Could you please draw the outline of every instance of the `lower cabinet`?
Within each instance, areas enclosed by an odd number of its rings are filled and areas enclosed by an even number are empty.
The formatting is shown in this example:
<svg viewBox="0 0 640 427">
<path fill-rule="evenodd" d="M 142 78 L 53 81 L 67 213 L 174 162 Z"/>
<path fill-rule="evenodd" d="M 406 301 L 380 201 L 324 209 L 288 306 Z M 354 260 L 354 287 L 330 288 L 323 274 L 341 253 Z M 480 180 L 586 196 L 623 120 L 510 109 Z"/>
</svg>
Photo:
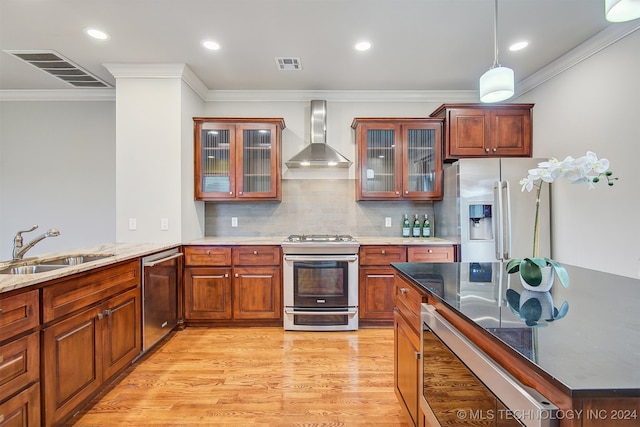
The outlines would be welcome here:
<svg viewBox="0 0 640 427">
<path fill-rule="evenodd" d="M 185 319 L 187 323 L 195 324 L 242 325 L 280 326 L 282 322 L 283 301 L 282 296 L 281 252 L 279 246 L 247 246 L 230 247 L 200 246 L 188 246 L 184 248 L 185 254 L 184 285 Z"/>
<path fill-rule="evenodd" d="M 41 426 L 40 397 L 40 383 L 35 383 L 11 398 L 0 405 L 0 427 L 37 427 Z"/>
<path fill-rule="evenodd" d="M 419 380 L 420 366 L 422 362 L 421 345 L 421 304 L 427 300 L 426 293 L 396 274 L 395 281 L 395 294 L 396 306 L 394 312 L 394 374 L 395 392 L 399 402 L 406 413 L 413 426 L 423 425 L 424 421 L 419 406 L 421 393 Z"/>
<path fill-rule="evenodd" d="M 419 388 L 420 350 L 419 346 L 415 346 L 415 333 L 404 318 L 396 312 L 394 322 L 394 327 L 395 377 L 395 381 L 396 395 L 408 413 L 414 425 L 418 425 L 419 405 Z"/>
<path fill-rule="evenodd" d="M 41 350 L 43 401 L 43 425 L 50 426 L 61 425 L 78 409 L 97 393 L 103 384 L 128 366 L 141 353 L 141 317 L 140 264 L 138 260 L 79 275 L 43 288 L 42 299 L 44 318 L 50 321 L 44 324 L 41 333 Z M 66 313 L 58 316 L 54 313 Z"/>
</svg>

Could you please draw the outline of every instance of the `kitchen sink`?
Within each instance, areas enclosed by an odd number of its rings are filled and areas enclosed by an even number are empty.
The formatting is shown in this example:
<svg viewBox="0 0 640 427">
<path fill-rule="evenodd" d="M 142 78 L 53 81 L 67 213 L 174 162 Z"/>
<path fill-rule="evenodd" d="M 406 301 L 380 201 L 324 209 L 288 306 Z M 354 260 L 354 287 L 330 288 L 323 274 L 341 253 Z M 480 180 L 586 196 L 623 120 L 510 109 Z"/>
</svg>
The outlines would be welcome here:
<svg viewBox="0 0 640 427">
<path fill-rule="evenodd" d="M 89 262 L 95 261 L 114 256 L 113 254 L 81 254 L 77 255 L 69 255 L 62 257 L 44 260 L 43 261 L 35 260 L 17 265 L 13 265 L 0 270 L 0 274 L 20 275 L 25 274 L 33 274 L 46 272 L 71 266 L 83 264 Z"/>
<path fill-rule="evenodd" d="M 10 274 L 15 275 L 32 274 L 46 272 L 66 267 L 63 265 L 45 265 L 35 264 L 33 265 L 29 265 L 15 266 L 7 268 L 0 270 L 0 274 Z"/>
<path fill-rule="evenodd" d="M 39 265 L 46 266 L 68 266 L 77 265 L 85 263 L 99 260 L 113 256 L 113 254 L 103 254 L 99 255 L 91 254 L 90 255 L 84 254 L 79 255 L 70 255 L 63 257 L 38 262 Z"/>
</svg>

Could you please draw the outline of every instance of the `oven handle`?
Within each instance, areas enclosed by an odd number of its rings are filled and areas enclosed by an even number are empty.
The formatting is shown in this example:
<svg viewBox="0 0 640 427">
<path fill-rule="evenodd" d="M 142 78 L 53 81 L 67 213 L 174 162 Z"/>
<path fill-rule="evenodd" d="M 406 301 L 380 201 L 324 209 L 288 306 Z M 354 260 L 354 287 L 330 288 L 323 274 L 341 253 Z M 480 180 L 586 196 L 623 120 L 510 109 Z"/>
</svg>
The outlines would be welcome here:
<svg viewBox="0 0 640 427">
<path fill-rule="evenodd" d="M 285 314 L 302 315 L 333 315 L 331 316 L 340 315 L 348 315 L 351 317 L 355 316 L 359 311 L 356 309 L 351 309 L 343 311 L 304 311 L 293 309 L 293 310 L 284 308 Z"/>
<path fill-rule="evenodd" d="M 556 425 L 555 413 L 558 411 L 558 407 L 549 402 L 546 398 L 533 389 L 521 384 L 477 347 L 436 311 L 436 307 L 426 304 L 422 304 L 422 321 L 436 337 L 446 345 L 487 387 L 493 394 L 497 396 L 508 409 L 521 411 L 526 414 L 537 414 L 529 419 L 519 420 L 528 427 L 547 427 Z"/>
<path fill-rule="evenodd" d="M 284 261 L 299 261 L 303 262 L 310 261 L 342 261 L 355 262 L 359 259 L 357 255 L 327 255 L 323 256 L 313 255 L 284 255 Z"/>
</svg>

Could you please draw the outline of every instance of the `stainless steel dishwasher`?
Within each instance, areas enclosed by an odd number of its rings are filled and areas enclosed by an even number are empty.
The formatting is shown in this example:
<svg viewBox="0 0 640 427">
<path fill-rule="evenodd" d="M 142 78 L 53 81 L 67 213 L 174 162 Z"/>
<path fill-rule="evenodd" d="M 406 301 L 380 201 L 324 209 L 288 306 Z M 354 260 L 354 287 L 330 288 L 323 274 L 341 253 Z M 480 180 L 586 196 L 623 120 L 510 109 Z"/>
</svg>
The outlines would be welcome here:
<svg viewBox="0 0 640 427">
<path fill-rule="evenodd" d="M 178 324 L 178 311 L 177 306 L 178 296 L 177 292 L 178 276 L 182 253 L 176 248 L 147 256 L 142 258 L 142 268 L 143 272 L 142 279 L 142 344 L 144 353 L 163 338 Z"/>
</svg>

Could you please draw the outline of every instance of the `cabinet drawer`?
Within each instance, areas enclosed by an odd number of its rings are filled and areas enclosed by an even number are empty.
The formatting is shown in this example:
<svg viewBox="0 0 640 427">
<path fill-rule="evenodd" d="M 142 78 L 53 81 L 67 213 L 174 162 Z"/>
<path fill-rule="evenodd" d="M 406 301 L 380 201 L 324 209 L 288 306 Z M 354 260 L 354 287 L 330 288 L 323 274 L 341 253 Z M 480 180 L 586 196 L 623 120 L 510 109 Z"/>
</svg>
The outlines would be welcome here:
<svg viewBox="0 0 640 427">
<path fill-rule="evenodd" d="M 8 339 L 13 336 L 16 336 L 35 327 L 39 324 L 39 302 L 37 290 L 32 290 L 14 295 L 9 297 L 0 299 L 0 342 Z"/>
<path fill-rule="evenodd" d="M 231 248 L 227 247 L 199 246 L 188 246 L 184 248 L 185 260 L 185 265 L 194 266 L 231 266 Z"/>
<path fill-rule="evenodd" d="M 48 322 L 118 294 L 126 290 L 140 285 L 140 260 L 135 260 L 114 267 L 110 267 L 62 281 L 42 289 L 43 322 Z"/>
<path fill-rule="evenodd" d="M 20 339 L 11 342 L 0 347 L 0 402 L 29 384 L 38 380 L 39 376 L 39 332 L 35 332 Z"/>
<path fill-rule="evenodd" d="M 419 328 L 420 324 L 421 308 L 421 304 L 426 297 L 415 288 L 412 286 L 401 280 L 396 279 L 395 295 L 396 301 L 396 306 L 402 315 L 403 314 L 414 328 Z"/>
<path fill-rule="evenodd" d="M 0 405 L 0 426 L 14 426 L 37 427 L 41 427 L 40 398 L 40 387 L 38 382 L 31 386 Z"/>
<path fill-rule="evenodd" d="M 253 266 L 280 265 L 281 259 L 280 250 L 280 246 L 242 246 L 238 247 L 234 247 L 232 253 L 233 265 L 249 265 Z"/>
<path fill-rule="evenodd" d="M 365 246 L 360 248 L 360 265 L 384 265 L 386 266 L 394 262 L 406 262 L 407 258 L 406 253 L 406 248 L 403 246 Z"/>
<path fill-rule="evenodd" d="M 427 247 L 408 247 L 408 262 L 455 262 L 455 252 L 453 246 L 429 246 Z"/>
</svg>

